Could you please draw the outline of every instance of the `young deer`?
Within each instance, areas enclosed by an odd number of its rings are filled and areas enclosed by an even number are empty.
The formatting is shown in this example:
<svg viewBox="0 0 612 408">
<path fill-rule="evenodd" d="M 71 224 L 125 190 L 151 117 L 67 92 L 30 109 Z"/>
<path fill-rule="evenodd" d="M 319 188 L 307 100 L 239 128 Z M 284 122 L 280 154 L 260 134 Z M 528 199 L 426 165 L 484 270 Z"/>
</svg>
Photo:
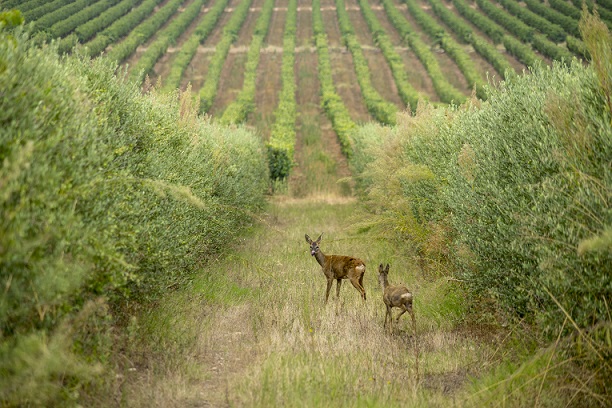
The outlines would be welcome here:
<svg viewBox="0 0 612 408">
<path fill-rule="evenodd" d="M 366 299 L 366 293 L 363 284 L 363 278 L 366 268 L 365 264 L 362 260 L 353 257 L 337 255 L 326 255 L 320 250 L 319 245 L 322 238 L 322 233 L 316 241 L 312 241 L 306 233 L 305 238 L 310 246 L 311 255 L 315 257 L 327 279 L 327 286 L 325 299 L 325 303 L 327 303 L 331 287 L 334 279 L 336 280 L 337 284 L 336 292 L 339 299 L 339 296 L 342 279 L 349 279 L 353 286 L 360 292 L 364 302 Z"/>
<path fill-rule="evenodd" d="M 389 285 L 388 279 L 389 265 L 388 263 L 384 269 L 382 264 L 379 265 L 379 281 L 381 285 L 383 293 L 383 300 L 386 306 L 386 311 L 384 327 L 386 328 L 388 318 L 390 321 L 390 330 L 393 323 L 392 308 L 395 307 L 402 309 L 396 319 L 399 323 L 399 318 L 406 312 L 410 313 L 413 323 L 413 325 L 416 329 L 415 322 L 415 318 L 413 308 L 413 295 L 404 285 Z"/>
</svg>

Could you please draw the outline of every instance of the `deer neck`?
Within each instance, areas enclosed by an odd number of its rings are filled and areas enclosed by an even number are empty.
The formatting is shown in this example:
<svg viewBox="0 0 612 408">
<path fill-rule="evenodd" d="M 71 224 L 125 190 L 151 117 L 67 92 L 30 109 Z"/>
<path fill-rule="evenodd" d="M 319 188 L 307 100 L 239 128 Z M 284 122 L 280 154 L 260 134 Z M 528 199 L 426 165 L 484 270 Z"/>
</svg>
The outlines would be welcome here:
<svg viewBox="0 0 612 408">
<path fill-rule="evenodd" d="M 324 267 L 327 256 L 320 250 L 317 252 L 316 252 L 314 256 L 317 261 L 320 265 L 322 267 Z"/>
<path fill-rule="evenodd" d="M 381 282 L 380 282 L 383 293 L 385 290 L 389 285 L 389 284 L 388 280 L 386 276 L 384 276 Z"/>
</svg>

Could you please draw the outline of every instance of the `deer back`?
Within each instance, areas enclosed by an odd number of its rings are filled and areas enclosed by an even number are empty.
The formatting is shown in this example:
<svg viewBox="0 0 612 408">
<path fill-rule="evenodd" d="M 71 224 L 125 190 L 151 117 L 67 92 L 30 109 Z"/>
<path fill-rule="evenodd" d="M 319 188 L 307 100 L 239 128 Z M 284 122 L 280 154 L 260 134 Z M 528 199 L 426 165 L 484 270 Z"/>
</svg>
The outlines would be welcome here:
<svg viewBox="0 0 612 408">
<path fill-rule="evenodd" d="M 323 270 L 326 275 L 330 272 L 330 276 L 336 279 L 349 278 L 353 276 L 359 277 L 365 267 L 365 263 L 360 259 L 348 256 L 336 255 L 326 256 L 326 261 Z"/>
<path fill-rule="evenodd" d="M 400 307 L 401 305 L 412 306 L 412 300 L 413 298 L 411 293 L 406 287 L 402 285 L 396 286 L 388 286 L 384 291 L 383 299 L 385 303 L 389 306 L 394 307 Z"/>
</svg>

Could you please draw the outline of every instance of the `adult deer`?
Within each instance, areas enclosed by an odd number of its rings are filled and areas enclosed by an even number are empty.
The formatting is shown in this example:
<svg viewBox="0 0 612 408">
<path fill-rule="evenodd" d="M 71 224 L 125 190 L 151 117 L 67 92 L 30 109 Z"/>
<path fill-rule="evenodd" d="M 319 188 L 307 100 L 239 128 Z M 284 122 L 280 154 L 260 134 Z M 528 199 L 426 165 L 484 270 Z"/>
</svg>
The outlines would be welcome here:
<svg viewBox="0 0 612 408">
<path fill-rule="evenodd" d="M 319 244 L 322 238 L 322 233 L 315 242 L 305 233 L 305 238 L 310 247 L 311 254 L 321 266 L 323 272 L 327 279 L 327 286 L 325 299 L 325 303 L 327 303 L 331 287 L 334 279 L 337 283 L 336 291 L 338 299 L 341 285 L 343 279 L 349 279 L 352 284 L 361 294 L 364 301 L 366 300 L 366 293 L 363 284 L 363 277 L 365 273 L 366 267 L 365 263 L 360 259 L 348 256 L 334 255 L 325 255 L 320 249 Z"/>
<path fill-rule="evenodd" d="M 399 323 L 399 319 L 405 312 L 409 312 L 411 316 L 415 330 L 416 330 L 415 318 L 413 308 L 413 295 L 404 285 L 390 285 L 388 281 L 389 265 L 388 263 L 384 269 L 382 263 L 379 266 L 379 282 L 381 286 L 383 294 L 383 300 L 386 306 L 386 312 L 384 326 L 386 328 L 388 318 L 390 321 L 390 330 L 393 323 L 392 308 L 395 307 L 399 308 L 401 311 L 395 320 Z"/>
</svg>

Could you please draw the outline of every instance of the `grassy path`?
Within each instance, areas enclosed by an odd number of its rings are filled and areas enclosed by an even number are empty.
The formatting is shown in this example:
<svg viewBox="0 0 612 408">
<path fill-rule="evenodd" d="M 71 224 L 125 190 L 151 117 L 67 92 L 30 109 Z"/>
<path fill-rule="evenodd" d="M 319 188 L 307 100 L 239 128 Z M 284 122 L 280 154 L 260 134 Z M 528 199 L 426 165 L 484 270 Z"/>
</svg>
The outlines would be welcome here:
<svg viewBox="0 0 612 408">
<path fill-rule="evenodd" d="M 353 223 L 359 206 L 351 199 L 328 196 L 325 200 L 278 198 L 272 201 L 267 215 L 235 252 L 206 266 L 192 286 L 163 300 L 158 308 L 143 316 L 140 326 L 145 330 L 151 343 L 131 354 L 143 356 L 128 372 L 123 394 L 129 406 L 424 406 L 449 406 L 457 390 L 468 381 L 468 374 L 475 374 L 493 350 L 471 334 L 457 328 L 452 320 L 461 303 L 445 280 L 427 282 L 418 278 L 417 269 L 398 248 L 357 229 Z M 328 306 L 323 305 L 325 280 L 319 266 L 309 253 L 303 234 L 315 235 L 324 232 L 321 248 L 324 252 L 359 256 L 368 264 L 364 283 L 369 298 L 364 305 L 353 286 L 345 282 L 338 301 L 333 289 Z M 418 334 L 415 339 L 409 317 L 403 316 L 396 334 L 383 332 L 384 308 L 377 279 L 380 262 L 391 263 L 389 279 L 393 283 L 405 283 L 415 292 Z M 417 381 L 414 348 L 416 340 L 420 349 L 419 364 L 420 376 Z"/>
</svg>

